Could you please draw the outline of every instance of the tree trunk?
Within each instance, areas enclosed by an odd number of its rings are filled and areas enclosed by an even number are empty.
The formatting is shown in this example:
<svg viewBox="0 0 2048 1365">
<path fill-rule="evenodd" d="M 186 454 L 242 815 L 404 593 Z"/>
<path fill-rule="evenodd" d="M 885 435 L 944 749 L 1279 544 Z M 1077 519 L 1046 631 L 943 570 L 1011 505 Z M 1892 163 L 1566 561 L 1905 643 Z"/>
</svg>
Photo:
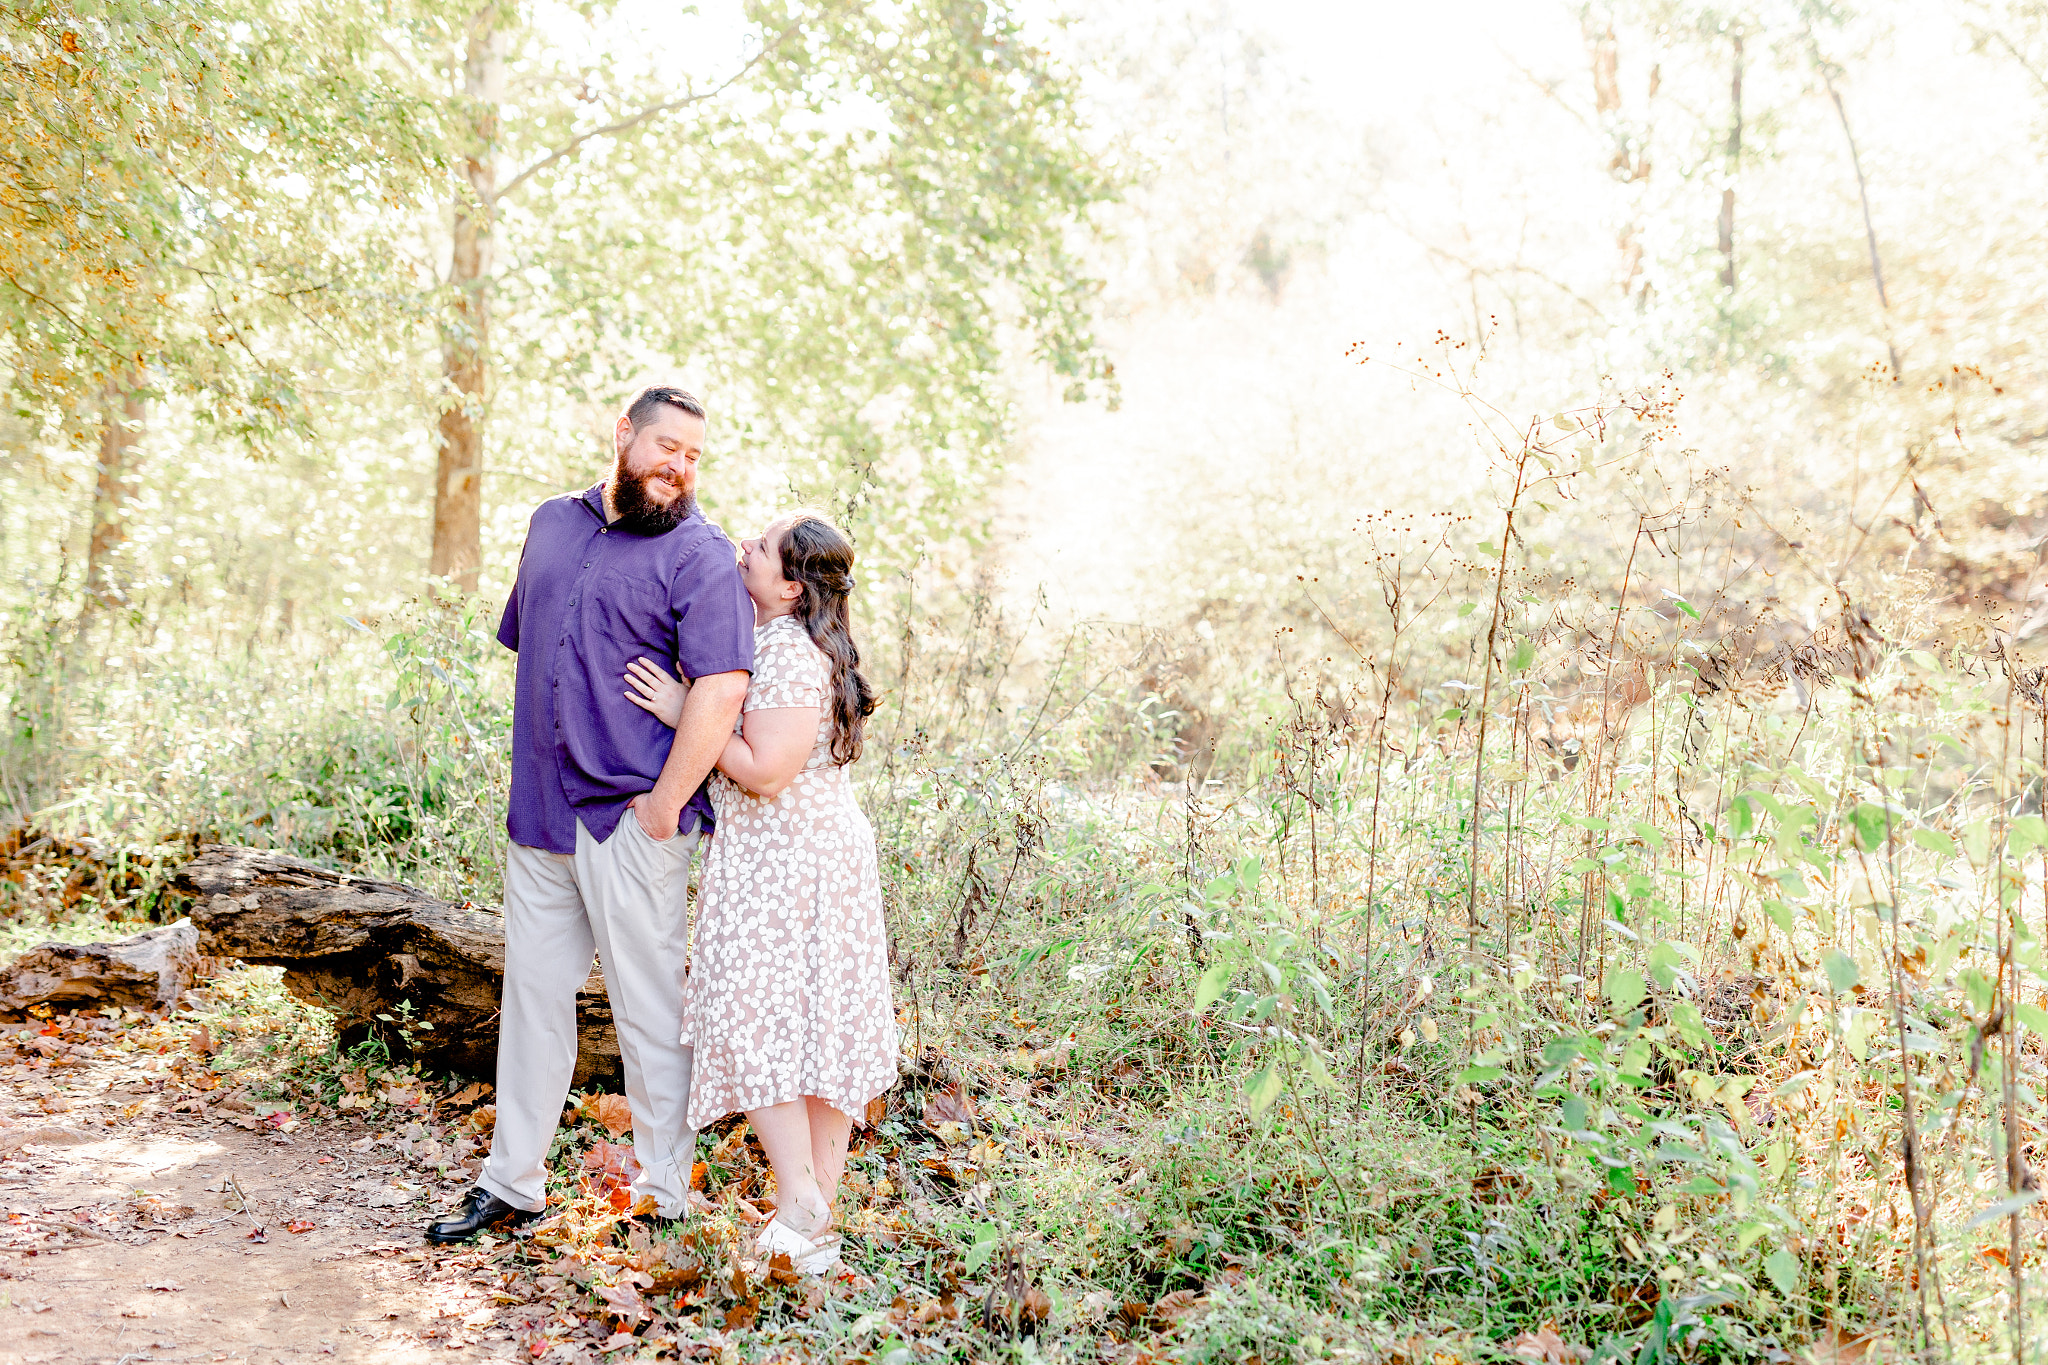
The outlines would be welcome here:
<svg viewBox="0 0 2048 1365">
<path fill-rule="evenodd" d="M 177 872 L 173 887 L 193 900 L 189 911 L 202 953 L 285 968 L 285 985 L 297 998 L 330 1011 L 344 1047 L 377 1034 L 397 1053 L 411 1052 L 432 1067 L 488 1079 L 495 1074 L 500 990 L 504 966 L 504 921 L 498 915 L 448 904 L 407 886 L 348 876 L 287 855 L 213 844 Z M 578 1086 L 618 1073 L 620 1065 L 615 1029 L 600 973 L 592 972 L 579 996 Z"/>
<path fill-rule="evenodd" d="M 495 7 L 487 4 L 471 21 L 464 64 L 463 103 L 470 120 L 469 146 L 464 165 L 470 191 L 455 202 L 449 283 L 455 295 L 450 316 L 443 321 L 442 338 L 446 406 L 438 422 L 434 531 L 429 573 L 452 580 L 466 593 L 477 589 L 481 554 L 481 508 L 484 453 L 483 426 L 487 403 L 489 299 L 499 106 L 504 94 L 504 41 Z"/>
<path fill-rule="evenodd" d="M 1718 227 L 1718 243 L 1723 262 L 1720 280 L 1724 290 L 1734 290 L 1737 278 L 1734 235 L 1736 194 L 1732 181 L 1739 169 L 1743 131 L 1742 90 L 1744 47 L 1742 36 L 1736 35 L 1733 40 L 1734 59 L 1730 90 L 1731 106 L 1731 125 L 1725 149 L 1725 170 L 1730 183 L 1724 187 Z"/>
<path fill-rule="evenodd" d="M 139 492 L 139 457 L 135 451 L 147 416 L 138 376 L 131 371 L 109 381 L 104 392 L 105 407 L 87 560 L 87 606 L 115 604 L 126 597 L 121 575 L 115 571 L 114 560 L 127 535 L 127 508 Z"/>
</svg>

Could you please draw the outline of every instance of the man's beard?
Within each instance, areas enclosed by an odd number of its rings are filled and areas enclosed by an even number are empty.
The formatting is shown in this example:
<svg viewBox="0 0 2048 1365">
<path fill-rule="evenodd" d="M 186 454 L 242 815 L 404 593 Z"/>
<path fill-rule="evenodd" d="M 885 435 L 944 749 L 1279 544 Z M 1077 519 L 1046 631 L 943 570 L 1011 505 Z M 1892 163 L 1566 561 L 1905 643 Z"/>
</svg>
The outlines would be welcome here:
<svg viewBox="0 0 2048 1365">
<path fill-rule="evenodd" d="M 665 505 L 656 503 L 648 490 L 649 475 L 630 473 L 622 463 L 615 470 L 612 493 L 617 525 L 623 529 L 645 535 L 660 535 L 672 529 L 697 511 L 693 495 L 680 491 Z"/>
</svg>

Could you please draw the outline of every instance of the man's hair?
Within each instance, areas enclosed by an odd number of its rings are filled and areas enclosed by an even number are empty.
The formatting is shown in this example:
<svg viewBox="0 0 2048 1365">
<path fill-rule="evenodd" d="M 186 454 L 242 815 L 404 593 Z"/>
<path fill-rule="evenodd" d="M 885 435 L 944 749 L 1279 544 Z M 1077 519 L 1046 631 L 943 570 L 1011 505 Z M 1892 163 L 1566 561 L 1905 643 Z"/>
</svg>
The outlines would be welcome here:
<svg viewBox="0 0 2048 1365">
<path fill-rule="evenodd" d="M 704 407 L 696 397 L 678 386 L 654 384 L 639 390 L 625 407 L 625 415 L 633 432 L 637 434 L 656 414 L 662 406 L 674 407 L 701 420 L 706 416 Z"/>
</svg>

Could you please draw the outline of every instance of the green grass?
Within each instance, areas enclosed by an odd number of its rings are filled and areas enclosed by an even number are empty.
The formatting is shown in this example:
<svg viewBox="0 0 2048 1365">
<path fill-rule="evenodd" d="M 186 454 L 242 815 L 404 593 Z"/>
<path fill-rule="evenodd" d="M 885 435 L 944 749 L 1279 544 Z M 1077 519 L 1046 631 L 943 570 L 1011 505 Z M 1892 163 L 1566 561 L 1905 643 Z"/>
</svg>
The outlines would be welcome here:
<svg viewBox="0 0 2048 1365">
<path fill-rule="evenodd" d="M 879 1361 L 1015 1355 L 1243 1360 L 1504 1358 L 1516 1341 L 1606 1360 L 1777 1359 L 1832 1331 L 1920 1350 L 1894 997 L 1914 1051 L 1908 1088 L 1920 1122 L 1936 1349 L 1969 1360 L 2009 1351 L 2003 1221 L 1968 1223 L 2000 1200 L 2007 1109 L 2033 1154 L 2041 1119 L 2039 875 L 2045 831 L 2013 793 L 2043 774 L 2003 730 L 2003 675 L 1887 648 L 1824 709 L 1761 686 L 1740 703 L 1698 695 L 1675 673 L 1585 760 L 1568 768 L 1541 757 L 1536 690 L 1501 690 L 1472 851 L 1472 716 L 1423 697 L 1367 725 L 1324 692 L 1269 695 L 1271 723 L 1243 733 L 1192 803 L 1163 755 L 1159 713 L 1086 670 L 1003 682 L 996 640 L 960 636 L 896 678 L 862 779 L 879 840 L 912 1076 L 853 1160 L 851 1261 L 873 1284 L 820 1308 L 779 1287 L 658 1311 L 649 1333 L 708 1333 L 749 1301 L 756 1321 L 731 1337 L 749 1360 L 789 1347 Z M 255 664 L 195 659 L 102 677 L 78 712 L 45 720 L 15 771 L 62 771 L 36 802 L 38 826 L 144 852 L 86 887 L 67 860 L 25 863 L 4 897 L 6 943 L 95 935 L 176 911 L 162 885 L 179 852 L 209 838 L 266 844 L 462 899 L 496 900 L 509 668 L 466 603 L 426 603 L 374 634 L 334 641 L 320 668 L 270 690 Z M 309 1012 L 253 972 L 215 989 L 216 1059 L 256 1096 L 335 1115 L 345 1093 L 452 1089 L 395 1056 L 339 1053 Z M 731 1130 L 707 1136 L 716 1269 L 738 1241 L 738 1200 L 764 1188 L 759 1157 Z M 596 1311 L 620 1244 L 597 1220 L 524 1268 L 532 1283 L 568 1265 L 563 1295 Z M 976 1322 L 1028 1289 L 1043 1295 L 1036 1335 L 1013 1339 Z M 556 1191 L 573 1206 L 595 1128 L 565 1131 Z M 957 1085 L 979 1114 L 964 1135 L 925 1123 L 924 1104 Z M 2021 1019 L 2009 1099 L 1995 1000 Z M 1871 889 L 1904 907 L 1899 954 Z M 117 710 L 129 720 L 118 751 L 96 744 Z M 2040 1255 L 2041 1223 L 2022 1209 L 2022 1245 Z M 1382 725 L 1399 751 L 1375 771 Z"/>
</svg>

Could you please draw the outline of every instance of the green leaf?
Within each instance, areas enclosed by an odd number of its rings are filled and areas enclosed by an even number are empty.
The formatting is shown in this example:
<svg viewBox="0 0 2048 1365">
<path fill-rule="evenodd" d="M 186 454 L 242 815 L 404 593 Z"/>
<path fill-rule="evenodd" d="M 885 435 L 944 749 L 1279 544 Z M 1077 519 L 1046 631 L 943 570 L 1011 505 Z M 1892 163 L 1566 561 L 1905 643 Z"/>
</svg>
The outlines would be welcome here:
<svg viewBox="0 0 2048 1365">
<path fill-rule="evenodd" d="M 1939 830 L 1930 828 L 1921 828 L 1913 831 L 1910 837 L 1913 843 L 1922 848 L 1950 858 L 1956 856 L 1957 848 L 1954 840 L 1947 834 Z"/>
<path fill-rule="evenodd" d="M 1992 981 L 1977 969 L 1963 969 L 1957 978 L 1971 1002 L 1975 1012 L 1981 1015 L 1988 1012 L 1994 992 Z"/>
<path fill-rule="evenodd" d="M 1476 603 L 1470 602 L 1461 603 L 1456 613 L 1457 617 L 1461 619 L 1469 616 L 1475 612 L 1477 608 Z"/>
<path fill-rule="evenodd" d="M 1489 558 L 1499 558 L 1501 553 L 1498 547 L 1488 540 L 1478 544 L 1478 551 Z"/>
<path fill-rule="evenodd" d="M 1527 669 L 1534 661 L 1536 654 L 1536 646 L 1532 639 L 1525 637 L 1518 641 L 1509 661 L 1509 673 L 1519 673 Z"/>
<path fill-rule="evenodd" d="M 1673 944 L 1666 941 L 1657 943 L 1651 950 L 1649 965 L 1650 973 L 1660 988 L 1668 991 L 1674 988 L 1678 973 L 1684 969 L 1685 959 Z"/>
<path fill-rule="evenodd" d="M 2011 856 L 2017 859 L 2038 848 L 2048 846 L 2048 822 L 2035 815 L 2022 815 L 2013 818 L 2009 827 L 2008 842 Z"/>
<path fill-rule="evenodd" d="M 1962 1232 L 1967 1233 L 1987 1224 L 2001 1220 L 2029 1207 L 2040 1200 L 2047 1191 L 2037 1189 L 2008 1196 L 1982 1209 L 1963 1225 Z"/>
<path fill-rule="evenodd" d="M 1253 1115 L 1262 1114 L 1280 1094 L 1283 1088 L 1283 1078 L 1275 1067 L 1268 1065 L 1255 1074 L 1246 1084 L 1246 1097 L 1248 1108 Z"/>
<path fill-rule="evenodd" d="M 1992 839 L 1991 827 L 1988 820 L 1978 819 L 1964 829 L 1963 848 L 1971 863 L 1980 870 L 1989 864 Z"/>
<path fill-rule="evenodd" d="M 1838 994 L 1849 991 L 1858 981 L 1860 974 L 1856 962 L 1838 950 L 1830 949 L 1823 955 L 1822 966 L 1833 991 Z"/>
<path fill-rule="evenodd" d="M 1731 802 L 1728 811 L 1729 834 L 1732 840 L 1739 840 L 1746 836 L 1755 826 L 1754 810 L 1746 794 L 1736 796 Z"/>
<path fill-rule="evenodd" d="M 1779 929 L 1789 938 L 1793 935 L 1795 921 L 1792 908 L 1781 900 L 1766 900 L 1762 903 L 1766 914 Z"/>
<path fill-rule="evenodd" d="M 1855 832 L 1858 843 L 1865 852 L 1876 851 L 1884 847 L 1892 821 L 1888 812 L 1881 806 L 1866 802 L 1858 805 L 1850 812 L 1848 818 Z"/>
<path fill-rule="evenodd" d="M 970 1273 L 977 1271 L 988 1262 L 999 1243 L 998 1225 L 991 1221 L 973 1224 L 971 1237 L 964 1261 L 966 1270 Z"/>
<path fill-rule="evenodd" d="M 1789 1297 L 1794 1293 L 1799 1283 L 1800 1263 L 1787 1249 L 1779 1248 L 1765 1257 L 1764 1268 L 1773 1285 L 1777 1288 L 1782 1296 Z"/>
<path fill-rule="evenodd" d="M 1463 1069 L 1453 1078 L 1456 1083 L 1476 1083 L 1502 1079 L 1506 1074 L 1503 1068 L 1496 1066 L 1471 1066 Z"/>
<path fill-rule="evenodd" d="M 2027 1029 L 2048 1038 L 2048 1011 L 2036 1005 L 2015 1002 L 2014 1006 L 2015 1014 Z"/>
<path fill-rule="evenodd" d="M 1566 1098 L 1561 1105 L 1561 1116 L 1563 1124 L 1566 1128 L 1575 1131 L 1582 1131 L 1586 1129 L 1589 1115 L 1589 1106 L 1584 1098 L 1574 1095 Z"/>
<path fill-rule="evenodd" d="M 1711 1035 L 1705 1024 L 1703 1016 L 1697 1005 L 1689 1000 L 1672 1001 L 1670 1013 L 1673 1024 L 1684 1038 L 1695 1046 L 1706 1047 L 1711 1040 Z"/>
<path fill-rule="evenodd" d="M 1673 598 L 1674 604 L 1687 615 L 1696 620 L 1702 619 L 1700 613 L 1688 602 L 1681 598 Z"/>
<path fill-rule="evenodd" d="M 1643 1000 L 1647 992 L 1643 974 L 1633 970 L 1616 970 L 1608 973 L 1606 985 L 1608 998 L 1616 1014 L 1625 1014 Z"/>
<path fill-rule="evenodd" d="M 1198 1013 L 1220 998 L 1233 969 L 1233 962 L 1220 958 L 1210 964 L 1201 976 L 1195 996 L 1193 1007 Z"/>
</svg>

